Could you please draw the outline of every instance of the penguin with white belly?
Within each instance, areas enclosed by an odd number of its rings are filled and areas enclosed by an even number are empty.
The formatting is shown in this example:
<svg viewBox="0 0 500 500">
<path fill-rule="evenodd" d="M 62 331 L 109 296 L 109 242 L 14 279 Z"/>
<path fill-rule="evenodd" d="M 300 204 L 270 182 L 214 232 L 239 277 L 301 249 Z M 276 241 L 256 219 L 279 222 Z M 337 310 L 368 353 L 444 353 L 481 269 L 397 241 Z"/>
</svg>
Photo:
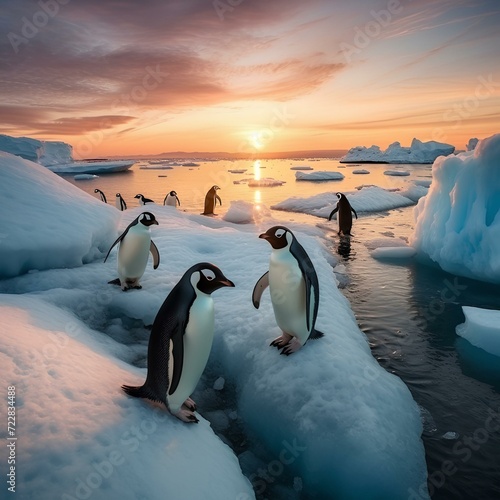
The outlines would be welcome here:
<svg viewBox="0 0 500 500">
<path fill-rule="evenodd" d="M 164 201 L 163 205 L 167 206 L 172 206 L 176 207 L 178 204 L 180 207 L 180 201 L 177 195 L 176 191 L 171 191 L 165 196 Z"/>
<path fill-rule="evenodd" d="M 317 275 L 309 256 L 290 230 L 283 226 L 274 226 L 258 237 L 269 241 L 273 249 L 270 257 L 269 270 L 258 281 L 254 288 L 252 298 L 254 307 L 258 309 L 263 291 L 269 286 L 273 309 L 277 323 L 283 332 L 281 336 L 275 339 L 270 345 L 282 349 L 280 354 L 289 355 L 299 350 L 309 339 L 316 339 L 322 337 L 323 333 L 315 329 L 319 302 L 319 284 Z"/>
<path fill-rule="evenodd" d="M 127 209 L 127 206 L 125 201 L 122 197 L 120 193 L 116 193 L 115 204 L 115 205 L 118 210 L 123 211 Z"/>
<path fill-rule="evenodd" d="M 153 266 L 155 270 L 159 266 L 160 258 L 159 252 L 150 235 L 150 226 L 158 223 L 154 215 L 149 212 L 143 212 L 131 223 L 112 245 L 108 252 L 104 261 L 105 263 L 114 246 L 119 243 L 118 260 L 118 270 L 119 278 L 108 282 L 112 284 L 120 285 L 123 291 L 133 288 L 138 289 L 142 288 L 138 281 L 144 274 L 150 251 L 153 257 Z"/>
<path fill-rule="evenodd" d="M 155 202 L 151 199 L 144 197 L 144 195 L 140 194 L 138 194 L 134 196 L 135 199 L 139 199 L 139 205 L 143 206 L 147 204 L 154 204 Z"/>
<path fill-rule="evenodd" d="M 187 423 L 197 423 L 198 419 L 194 413 L 197 404 L 190 398 L 204 370 L 210 354 L 214 332 L 214 308 L 211 293 L 222 287 L 234 287 L 234 283 L 225 277 L 219 268 L 209 263 L 200 263 L 189 268 L 164 301 L 155 318 L 148 345 L 148 371 L 145 383 L 141 387 L 122 386 L 123 392 L 134 397 L 145 398 L 165 404 L 172 415 Z"/>
</svg>

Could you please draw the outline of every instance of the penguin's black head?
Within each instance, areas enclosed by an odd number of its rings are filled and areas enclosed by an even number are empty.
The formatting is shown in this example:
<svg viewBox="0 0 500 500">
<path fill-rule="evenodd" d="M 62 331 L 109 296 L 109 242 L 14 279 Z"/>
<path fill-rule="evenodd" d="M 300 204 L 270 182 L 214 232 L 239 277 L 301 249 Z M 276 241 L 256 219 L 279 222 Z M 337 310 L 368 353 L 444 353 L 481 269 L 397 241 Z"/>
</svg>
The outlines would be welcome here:
<svg viewBox="0 0 500 500">
<path fill-rule="evenodd" d="M 170 196 L 177 196 L 177 195 L 176 191 L 172 191 L 168 194 L 170 194 Z"/>
<path fill-rule="evenodd" d="M 137 199 L 143 198 L 143 195 L 142 194 L 138 194 L 133 197 Z"/>
<path fill-rule="evenodd" d="M 154 224 L 158 225 L 158 222 L 155 217 L 151 212 L 143 212 L 139 217 L 138 219 L 140 223 L 147 227 L 148 227 Z"/>
<path fill-rule="evenodd" d="M 341 197 L 345 197 L 344 196 L 342 193 L 338 192 L 337 191 L 336 196 L 337 196 L 339 200 L 343 198 Z"/>
<path fill-rule="evenodd" d="M 284 248 L 288 245 L 287 232 L 293 239 L 293 234 L 290 230 L 283 226 L 274 226 L 266 231 L 265 233 L 259 235 L 259 237 L 268 241 L 274 249 L 279 249 Z"/>
<path fill-rule="evenodd" d="M 191 274 L 191 283 L 202 292 L 206 294 L 210 294 L 222 287 L 235 287 L 234 283 L 227 278 L 218 267 L 210 263 L 198 263 L 187 272 Z"/>
<path fill-rule="evenodd" d="M 116 197 L 121 197 L 121 194 L 120 193 L 116 193 Z"/>
<path fill-rule="evenodd" d="M 94 189 L 94 193 L 96 193 L 100 192 L 100 190 L 96 188 Z"/>
<path fill-rule="evenodd" d="M 220 189 L 220 187 L 216 185 L 215 185 L 211 188 L 215 191 L 216 191 Z"/>
</svg>

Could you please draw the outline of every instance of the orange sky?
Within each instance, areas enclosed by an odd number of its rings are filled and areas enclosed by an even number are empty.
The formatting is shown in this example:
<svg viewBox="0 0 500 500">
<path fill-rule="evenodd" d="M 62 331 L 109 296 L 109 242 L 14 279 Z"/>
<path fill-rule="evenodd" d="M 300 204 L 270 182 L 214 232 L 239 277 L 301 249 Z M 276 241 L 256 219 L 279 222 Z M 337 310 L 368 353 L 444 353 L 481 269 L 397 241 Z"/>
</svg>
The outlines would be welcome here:
<svg viewBox="0 0 500 500">
<path fill-rule="evenodd" d="M 413 138 L 448 142 L 462 150 L 470 137 L 484 138 L 500 131 L 500 68 L 498 64 L 500 6 L 496 0 L 353 0 L 349 2 L 284 0 L 180 1 L 159 0 L 111 2 L 94 1 L 62 3 L 54 0 L 49 9 L 27 0 L 3 0 L 0 27 L 0 133 L 68 142 L 74 146 L 75 157 L 160 153 L 170 151 L 279 151 L 317 149 L 346 149 L 356 145 L 378 145 L 384 148 L 394 140 L 408 146 Z"/>
</svg>

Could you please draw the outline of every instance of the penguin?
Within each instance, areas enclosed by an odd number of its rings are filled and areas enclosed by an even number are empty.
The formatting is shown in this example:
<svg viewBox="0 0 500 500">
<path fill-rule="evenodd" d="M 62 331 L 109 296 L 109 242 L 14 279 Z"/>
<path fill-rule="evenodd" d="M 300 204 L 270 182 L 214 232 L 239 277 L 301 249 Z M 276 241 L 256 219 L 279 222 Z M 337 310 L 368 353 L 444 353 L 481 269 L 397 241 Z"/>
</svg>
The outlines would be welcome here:
<svg viewBox="0 0 500 500">
<path fill-rule="evenodd" d="M 205 199 L 204 211 L 201 215 L 215 215 L 214 210 L 218 199 L 220 205 L 222 205 L 221 198 L 217 194 L 217 192 L 220 188 L 215 184 L 207 193 Z"/>
<path fill-rule="evenodd" d="M 115 204 L 115 205 L 118 210 L 123 211 L 127 209 L 127 207 L 126 203 L 122 197 L 120 193 L 116 193 Z"/>
<path fill-rule="evenodd" d="M 94 188 L 94 193 L 99 193 L 102 202 L 107 203 L 107 200 L 105 194 L 100 190 L 96 188 L 95 190 Z"/>
<path fill-rule="evenodd" d="M 157 269 L 159 265 L 160 259 L 159 251 L 151 238 L 149 227 L 154 224 L 159 225 L 153 214 L 149 212 L 143 212 L 135 219 L 131 223 L 112 245 L 108 252 L 104 261 L 105 263 L 111 251 L 116 244 L 120 243 L 118 254 L 118 270 L 119 278 L 108 282 L 112 284 L 120 285 L 124 292 L 131 288 L 140 289 L 142 288 L 139 281 L 144 273 L 147 263 L 150 251 L 153 257 L 153 268 Z"/>
<path fill-rule="evenodd" d="M 336 193 L 338 200 L 336 208 L 330 213 L 328 220 L 330 221 L 335 213 L 338 211 L 338 217 L 339 229 L 338 234 L 341 234 L 345 236 L 351 236 L 350 232 L 352 227 L 352 219 L 351 210 L 357 219 L 358 217 L 356 211 L 353 209 L 345 195 L 342 193 Z"/>
<path fill-rule="evenodd" d="M 196 406 L 195 402 L 190 398 L 203 372 L 209 357 L 214 333 L 214 307 L 211 293 L 223 287 L 235 287 L 234 283 L 225 277 L 221 270 L 213 264 L 203 262 L 190 267 L 171 291 L 160 308 L 154 321 L 149 341 L 148 350 L 147 377 L 145 383 L 139 387 L 123 385 L 122 390 L 130 396 L 144 398 L 163 403 L 172 414 L 184 422 L 199 423 L 194 413 Z"/>
<path fill-rule="evenodd" d="M 145 205 L 148 203 L 155 203 L 154 201 L 148 198 L 145 198 L 142 194 L 138 194 L 133 198 L 139 199 L 139 205 Z"/>
<path fill-rule="evenodd" d="M 178 203 L 179 207 L 180 205 L 180 201 L 177 195 L 176 191 L 171 191 L 165 196 L 163 204 L 167 206 L 172 206 L 176 207 Z"/>
<path fill-rule="evenodd" d="M 319 285 L 318 278 L 313 265 L 308 255 L 290 230 L 283 226 L 274 226 L 258 237 L 268 241 L 272 247 L 269 269 L 258 281 L 253 290 L 252 299 L 254 307 L 258 310 L 263 291 L 269 286 L 272 304 L 277 323 L 283 332 L 281 336 L 273 340 L 270 345 L 282 349 L 280 354 L 289 355 L 297 351 L 310 339 L 317 339 L 323 337 L 323 333 L 315 329 L 319 302 Z"/>
</svg>

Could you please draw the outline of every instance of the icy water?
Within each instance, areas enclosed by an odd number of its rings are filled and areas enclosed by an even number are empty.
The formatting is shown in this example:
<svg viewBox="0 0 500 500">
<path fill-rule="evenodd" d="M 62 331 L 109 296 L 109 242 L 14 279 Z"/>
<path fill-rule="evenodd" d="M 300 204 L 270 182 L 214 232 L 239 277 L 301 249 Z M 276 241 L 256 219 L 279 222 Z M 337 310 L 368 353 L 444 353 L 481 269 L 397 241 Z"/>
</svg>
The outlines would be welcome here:
<svg viewBox="0 0 500 500">
<path fill-rule="evenodd" d="M 340 244 L 337 235 L 325 229 L 325 241 L 345 269 L 350 281 L 343 290 L 350 302 L 361 329 L 367 336 L 374 356 L 385 369 L 401 378 L 408 386 L 421 409 L 424 422 L 424 440 L 429 477 L 429 490 L 434 500 L 500 499 L 500 431 L 490 430 L 500 422 L 500 362 L 498 358 L 475 347 L 455 334 L 455 326 L 465 321 L 460 306 L 465 305 L 497 309 L 500 302 L 500 287 L 456 277 L 411 259 L 397 262 L 379 261 L 371 258 L 367 245 L 371 240 L 382 237 L 407 238 L 413 227 L 413 206 L 385 213 L 363 215 L 355 223 L 350 248 Z M 91 181 L 75 181 L 70 177 L 65 178 L 93 196 L 95 187 L 103 190 L 112 204 L 116 192 L 120 192 L 130 206 L 136 206 L 135 194 L 140 193 L 161 203 L 167 191 L 176 190 L 181 202 L 181 209 L 194 213 L 201 213 L 205 193 L 214 184 L 219 185 L 223 206 L 216 211 L 223 214 L 232 200 L 245 200 L 269 207 L 291 196 L 307 197 L 327 191 L 350 191 L 363 184 L 373 184 L 386 188 L 405 188 L 411 180 L 430 178 L 430 166 L 361 165 L 341 167 L 336 160 L 282 160 L 201 162 L 199 167 L 175 167 L 171 170 L 141 170 L 138 163 L 128 173 L 105 175 Z M 337 170 L 345 175 L 345 180 L 324 182 L 296 182 L 292 165 L 309 165 L 316 170 Z M 298 478 L 282 475 L 281 484 L 269 489 L 261 498 L 309 498 L 297 485 Z M 236 420 L 228 429 L 220 429 L 238 454 L 248 450 L 240 423 Z M 274 212 L 277 219 L 327 227 L 324 220 L 296 213 Z M 282 187 L 251 188 L 245 182 L 235 185 L 234 181 L 267 177 L 287 181 Z M 382 174 L 387 169 L 402 169 L 412 173 L 407 177 L 392 177 Z M 353 169 L 369 169 L 369 175 L 353 175 Z M 244 174 L 230 174 L 228 169 L 248 169 Z M 408 493 L 409 500 L 420 499 L 419 491 Z"/>
</svg>

